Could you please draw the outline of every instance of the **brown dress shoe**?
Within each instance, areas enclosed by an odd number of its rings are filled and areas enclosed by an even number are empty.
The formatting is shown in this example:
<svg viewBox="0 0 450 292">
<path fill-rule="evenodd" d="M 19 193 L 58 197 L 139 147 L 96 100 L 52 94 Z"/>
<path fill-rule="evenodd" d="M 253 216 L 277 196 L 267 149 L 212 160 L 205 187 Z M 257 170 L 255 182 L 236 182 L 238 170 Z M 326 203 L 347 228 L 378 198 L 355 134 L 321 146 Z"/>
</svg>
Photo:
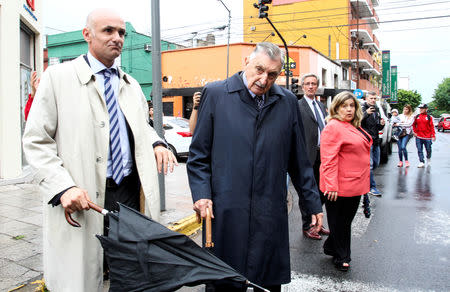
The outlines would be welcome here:
<svg viewBox="0 0 450 292">
<path fill-rule="evenodd" d="M 303 233 L 305 237 L 316 240 L 320 240 L 323 238 L 313 229 L 315 228 L 311 228 L 307 230 L 303 230 Z"/>
<path fill-rule="evenodd" d="M 322 225 L 320 232 L 319 230 L 319 234 L 324 235 L 329 235 L 330 233 L 331 232 L 327 229 L 325 229 Z"/>
</svg>

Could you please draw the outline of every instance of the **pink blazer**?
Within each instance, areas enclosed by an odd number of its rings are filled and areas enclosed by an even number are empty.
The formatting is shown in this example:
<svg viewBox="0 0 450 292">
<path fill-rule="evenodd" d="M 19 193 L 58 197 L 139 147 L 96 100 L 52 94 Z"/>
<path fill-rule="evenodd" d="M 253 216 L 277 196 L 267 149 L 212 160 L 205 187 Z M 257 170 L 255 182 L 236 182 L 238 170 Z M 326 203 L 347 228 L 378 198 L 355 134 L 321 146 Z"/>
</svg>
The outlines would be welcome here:
<svg viewBox="0 0 450 292">
<path fill-rule="evenodd" d="M 329 191 L 337 191 L 339 196 L 348 197 L 361 195 L 369 192 L 370 186 L 370 149 L 372 142 L 370 135 L 365 132 L 370 141 L 356 128 L 350 123 L 340 121 L 336 119 L 331 119 L 321 133 L 321 138 L 320 153 L 321 157 L 320 176 L 320 188 L 322 192 Z"/>
</svg>

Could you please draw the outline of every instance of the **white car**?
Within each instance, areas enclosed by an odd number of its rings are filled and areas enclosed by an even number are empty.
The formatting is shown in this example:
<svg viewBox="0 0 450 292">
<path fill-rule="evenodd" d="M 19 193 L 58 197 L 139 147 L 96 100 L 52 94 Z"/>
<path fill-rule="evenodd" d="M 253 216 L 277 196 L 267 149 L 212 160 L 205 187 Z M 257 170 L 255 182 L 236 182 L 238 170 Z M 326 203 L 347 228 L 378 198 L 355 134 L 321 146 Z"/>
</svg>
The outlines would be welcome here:
<svg viewBox="0 0 450 292">
<path fill-rule="evenodd" d="M 169 116 L 163 116 L 163 120 L 164 136 L 168 145 L 170 151 L 177 157 L 184 156 L 188 156 L 190 144 L 191 144 L 192 136 L 189 129 L 189 120 L 184 118 Z"/>
</svg>

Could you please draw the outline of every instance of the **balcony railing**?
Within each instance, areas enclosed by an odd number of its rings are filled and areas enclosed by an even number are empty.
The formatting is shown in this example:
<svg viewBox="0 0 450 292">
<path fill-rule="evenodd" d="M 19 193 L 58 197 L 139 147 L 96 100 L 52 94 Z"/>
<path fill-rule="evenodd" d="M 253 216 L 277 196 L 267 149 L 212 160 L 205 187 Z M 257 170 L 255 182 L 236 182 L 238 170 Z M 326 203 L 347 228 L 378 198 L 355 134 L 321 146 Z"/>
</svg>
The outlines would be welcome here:
<svg viewBox="0 0 450 292">
<path fill-rule="evenodd" d="M 350 0 L 352 7 L 356 10 L 358 6 L 358 14 L 360 18 L 363 17 L 371 17 L 373 12 L 372 0 Z"/>
</svg>

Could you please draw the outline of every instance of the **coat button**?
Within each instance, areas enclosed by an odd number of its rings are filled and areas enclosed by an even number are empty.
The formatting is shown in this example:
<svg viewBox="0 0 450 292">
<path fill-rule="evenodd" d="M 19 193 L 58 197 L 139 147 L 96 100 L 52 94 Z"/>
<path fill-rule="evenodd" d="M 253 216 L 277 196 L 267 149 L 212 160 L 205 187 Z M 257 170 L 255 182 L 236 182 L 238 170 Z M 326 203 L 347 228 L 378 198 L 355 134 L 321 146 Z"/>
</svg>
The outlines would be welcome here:
<svg viewBox="0 0 450 292">
<path fill-rule="evenodd" d="M 105 122 L 103 121 L 101 121 L 99 125 L 102 129 L 105 125 Z"/>
<path fill-rule="evenodd" d="M 102 161 L 102 157 L 97 157 L 96 160 L 97 163 L 101 163 Z"/>
</svg>

